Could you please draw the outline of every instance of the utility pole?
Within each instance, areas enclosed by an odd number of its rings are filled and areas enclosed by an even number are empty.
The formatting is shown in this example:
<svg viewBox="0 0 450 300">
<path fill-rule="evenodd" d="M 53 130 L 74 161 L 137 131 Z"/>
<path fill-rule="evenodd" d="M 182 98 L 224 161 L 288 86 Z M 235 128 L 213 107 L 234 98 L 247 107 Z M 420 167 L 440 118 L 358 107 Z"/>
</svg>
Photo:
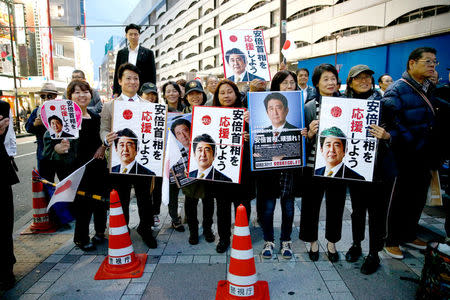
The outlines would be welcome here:
<svg viewBox="0 0 450 300">
<path fill-rule="evenodd" d="M 20 126 L 19 113 L 19 103 L 17 89 L 17 85 L 16 78 L 17 80 L 16 71 L 16 65 L 14 47 L 14 36 L 12 22 L 11 18 L 13 13 L 12 10 L 11 6 L 13 5 L 12 1 L 8 1 L 7 3 L 9 18 L 9 25 L 10 39 L 11 49 L 13 72 L 14 91 L 15 99 L 15 107 L 16 121 L 16 125 L 17 133 L 21 132 Z"/>
<path fill-rule="evenodd" d="M 279 37 L 280 42 L 279 47 L 279 63 L 280 65 L 283 60 L 283 55 L 281 51 L 284 45 L 286 38 L 286 26 L 287 22 L 286 17 L 286 0 L 280 0 L 280 15 L 279 34 L 280 39 Z"/>
</svg>

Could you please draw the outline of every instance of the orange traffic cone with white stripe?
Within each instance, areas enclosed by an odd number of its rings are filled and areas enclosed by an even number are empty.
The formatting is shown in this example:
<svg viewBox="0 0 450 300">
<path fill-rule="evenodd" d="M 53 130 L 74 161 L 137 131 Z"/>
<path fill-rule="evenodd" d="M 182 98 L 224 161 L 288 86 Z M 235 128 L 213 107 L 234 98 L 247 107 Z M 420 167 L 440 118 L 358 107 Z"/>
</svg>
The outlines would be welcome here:
<svg viewBox="0 0 450 300">
<path fill-rule="evenodd" d="M 32 184 L 33 206 L 33 224 L 28 229 L 20 234 L 25 234 L 48 233 L 52 233 L 56 231 L 57 227 L 50 221 L 48 212 L 47 211 L 47 204 L 48 204 L 45 192 L 44 191 L 43 183 L 39 180 L 40 177 L 36 170 L 32 170 Z"/>
<path fill-rule="evenodd" d="M 110 194 L 110 205 L 109 244 L 108 255 L 101 265 L 94 278 L 96 280 L 130 278 L 137 278 L 142 276 L 147 258 L 147 254 L 135 254 L 130 237 L 120 201 L 117 191 L 112 190 Z"/>
<path fill-rule="evenodd" d="M 248 299 L 270 299 L 269 290 L 267 281 L 258 281 L 256 273 L 255 264 L 246 210 L 242 204 L 237 209 L 236 216 L 229 268 L 227 276 L 227 280 L 223 280 L 219 281 L 215 300 L 229 299 L 239 300 Z"/>
</svg>

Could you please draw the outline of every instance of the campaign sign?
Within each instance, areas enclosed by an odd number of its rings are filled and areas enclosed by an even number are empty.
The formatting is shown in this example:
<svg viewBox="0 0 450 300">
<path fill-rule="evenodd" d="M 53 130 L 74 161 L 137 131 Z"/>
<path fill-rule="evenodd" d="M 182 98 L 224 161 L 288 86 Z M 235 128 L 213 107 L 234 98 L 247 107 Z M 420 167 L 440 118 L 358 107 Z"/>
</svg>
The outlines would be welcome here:
<svg viewBox="0 0 450 300">
<path fill-rule="evenodd" d="M 373 124 L 378 125 L 380 112 L 380 101 L 376 100 L 369 100 L 329 97 L 322 97 L 319 120 L 319 128 L 317 136 L 317 144 L 315 168 L 315 175 L 329 177 L 344 179 L 366 181 L 372 181 L 378 142 L 376 138 L 369 133 L 369 125 Z"/>
<path fill-rule="evenodd" d="M 80 107 L 73 101 L 64 99 L 60 100 L 51 100 L 47 101 L 41 106 L 40 113 L 43 124 L 49 132 L 52 139 L 77 139 L 79 136 L 79 129 L 81 128 L 82 118 L 82 112 Z"/>
<path fill-rule="evenodd" d="M 145 102 L 114 101 L 113 120 L 113 129 L 118 135 L 111 148 L 110 173 L 116 173 L 134 175 L 157 176 L 163 176 L 164 151 L 166 134 L 167 105 Z"/>
<path fill-rule="evenodd" d="M 189 172 L 189 178 L 193 178 L 216 181 L 240 183 L 240 176 L 243 148 L 244 118 L 245 108 L 230 108 L 214 107 L 194 106 L 192 116 L 191 142 L 188 168 Z"/>
<path fill-rule="evenodd" d="M 192 118 L 192 114 L 173 114 L 169 113 L 167 125 L 167 130 L 172 132 L 175 137 L 178 148 L 176 149 L 171 149 L 171 151 L 178 151 L 179 153 L 178 157 L 182 157 L 178 161 L 172 168 L 170 174 L 170 183 L 175 183 L 180 188 L 189 185 L 196 180 L 188 177 L 187 178 L 187 174 L 189 159 L 190 137 L 191 122 Z"/>
<path fill-rule="evenodd" d="M 304 166 L 305 161 L 304 146 L 304 140 L 301 135 L 301 130 L 304 126 L 304 106 L 301 91 L 289 91 L 285 92 L 252 92 L 248 93 L 250 117 L 250 133 L 251 161 L 252 171 L 272 169 L 296 168 Z"/>
<path fill-rule="evenodd" d="M 257 79 L 265 81 L 270 81 L 271 79 L 268 60 L 263 33 L 263 30 L 219 30 L 220 34 L 224 71 L 225 77 L 234 82 L 248 82 Z"/>
</svg>

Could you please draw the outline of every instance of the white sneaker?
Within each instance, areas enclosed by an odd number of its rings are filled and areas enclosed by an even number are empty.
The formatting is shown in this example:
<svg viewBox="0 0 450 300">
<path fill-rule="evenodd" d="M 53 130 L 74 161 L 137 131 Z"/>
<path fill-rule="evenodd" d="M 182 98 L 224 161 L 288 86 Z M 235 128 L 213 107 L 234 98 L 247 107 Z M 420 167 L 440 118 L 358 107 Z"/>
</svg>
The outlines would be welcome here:
<svg viewBox="0 0 450 300">
<path fill-rule="evenodd" d="M 154 215 L 153 217 L 154 221 L 154 223 L 153 227 L 158 227 L 160 224 L 160 220 L 158 215 Z"/>
<path fill-rule="evenodd" d="M 283 240 L 282 245 L 280 252 L 283 258 L 286 259 L 291 259 L 293 254 L 291 247 L 292 246 L 292 242 L 290 241 L 284 241 Z"/>
<path fill-rule="evenodd" d="M 263 258 L 268 259 L 272 258 L 273 253 L 273 249 L 275 245 L 274 243 L 269 241 L 265 241 L 263 250 L 262 250 L 261 254 Z"/>
</svg>

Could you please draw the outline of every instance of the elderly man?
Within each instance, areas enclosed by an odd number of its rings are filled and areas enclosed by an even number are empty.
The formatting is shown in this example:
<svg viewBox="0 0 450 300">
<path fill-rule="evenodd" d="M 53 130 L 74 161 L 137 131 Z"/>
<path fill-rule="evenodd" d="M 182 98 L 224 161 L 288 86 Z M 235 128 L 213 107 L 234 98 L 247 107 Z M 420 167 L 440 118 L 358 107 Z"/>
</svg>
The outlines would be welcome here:
<svg viewBox="0 0 450 300">
<path fill-rule="evenodd" d="M 303 95 L 304 103 L 306 103 L 310 100 L 316 97 L 316 91 L 314 87 L 310 86 L 307 85 L 309 77 L 309 73 L 308 69 L 304 68 L 301 68 L 296 71 L 297 79 L 298 83 Z"/>
<path fill-rule="evenodd" d="M 384 112 L 390 122 L 388 126 L 391 137 L 391 145 L 398 167 L 399 172 L 395 185 L 392 199 L 389 207 L 387 227 L 388 234 L 384 251 L 393 258 L 402 259 L 403 254 L 399 247 L 400 242 L 417 249 L 426 249 L 426 243 L 417 237 L 418 223 L 424 206 L 431 177 L 430 171 L 437 168 L 441 162 L 438 153 L 440 137 L 438 133 L 439 129 L 436 120 L 436 114 L 438 110 L 446 105 L 448 110 L 448 103 L 439 102 L 432 94 L 432 85 L 428 79 L 435 74 L 435 68 L 438 64 L 436 57 L 436 49 L 428 47 L 421 47 L 412 51 L 409 56 L 406 67 L 401 79 L 397 80 L 386 92 L 384 96 Z"/>
<path fill-rule="evenodd" d="M 42 152 L 44 147 L 43 140 L 44 133 L 47 131 L 41 119 L 40 110 L 41 106 L 37 106 L 32 112 L 26 123 L 25 127 L 28 132 L 33 134 L 36 136 L 37 148 L 36 152 L 37 162 L 37 168 L 41 176 L 46 179 L 52 182 L 54 181 L 55 172 L 53 168 L 50 166 L 50 162 L 43 160 Z M 48 83 L 44 83 L 40 91 L 38 92 L 42 101 L 53 100 L 58 96 L 58 92 L 55 85 L 49 82 Z"/>
<path fill-rule="evenodd" d="M 111 179 L 113 188 L 117 190 L 122 204 L 124 215 L 128 225 L 129 219 L 129 208 L 131 187 L 134 186 L 137 202 L 140 221 L 137 231 L 149 248 L 157 248 L 157 240 L 153 237 L 151 228 L 153 225 L 152 201 L 150 192 L 151 184 L 151 178 L 148 176 L 139 176 L 112 174 Z M 112 145 L 119 136 L 120 132 L 116 132 L 112 131 L 112 114 L 115 101 L 120 101 L 141 102 L 145 101 L 136 94 L 139 89 L 139 81 L 140 71 L 134 64 L 126 63 L 119 67 L 117 74 L 118 78 L 118 82 L 121 87 L 122 93 L 118 98 L 106 103 L 103 108 L 101 115 L 101 120 L 100 135 L 106 147 Z"/>
<path fill-rule="evenodd" d="M 245 55 L 242 51 L 237 48 L 233 48 L 229 50 L 225 54 L 226 61 L 229 66 L 233 72 L 234 75 L 227 78 L 234 82 L 247 82 L 251 81 L 255 79 L 259 79 L 264 81 L 264 79 L 256 75 L 250 73 L 246 70 L 247 64 L 247 59 Z"/>
<path fill-rule="evenodd" d="M 383 96 L 386 90 L 393 82 L 393 81 L 392 77 L 388 74 L 384 74 L 380 76 L 378 80 L 378 84 L 380 88 L 379 92 L 382 94 Z"/>
<path fill-rule="evenodd" d="M 117 55 L 114 76 L 113 94 L 117 98 L 121 92 L 121 86 L 119 82 L 118 70 L 121 65 L 128 62 L 136 66 L 141 71 L 140 82 L 141 87 L 143 83 L 150 82 L 156 84 L 156 69 L 153 51 L 139 45 L 139 40 L 141 27 L 135 24 L 130 24 L 125 28 L 126 38 L 128 42 L 128 46 L 120 50 Z"/>
<path fill-rule="evenodd" d="M 205 104 L 205 106 L 211 106 L 213 105 L 213 101 L 214 93 L 219 82 L 219 80 L 216 76 L 212 75 L 209 75 L 206 80 L 206 89 L 207 101 Z"/>
<path fill-rule="evenodd" d="M 101 112 L 103 104 L 101 100 L 100 96 L 97 90 L 96 89 L 92 89 L 92 98 L 87 108 L 99 114 Z M 86 81 L 85 73 L 81 70 L 75 69 L 72 73 L 72 80 L 79 80 Z M 66 96 L 66 92 L 65 91 L 63 98 L 67 98 Z"/>
</svg>

